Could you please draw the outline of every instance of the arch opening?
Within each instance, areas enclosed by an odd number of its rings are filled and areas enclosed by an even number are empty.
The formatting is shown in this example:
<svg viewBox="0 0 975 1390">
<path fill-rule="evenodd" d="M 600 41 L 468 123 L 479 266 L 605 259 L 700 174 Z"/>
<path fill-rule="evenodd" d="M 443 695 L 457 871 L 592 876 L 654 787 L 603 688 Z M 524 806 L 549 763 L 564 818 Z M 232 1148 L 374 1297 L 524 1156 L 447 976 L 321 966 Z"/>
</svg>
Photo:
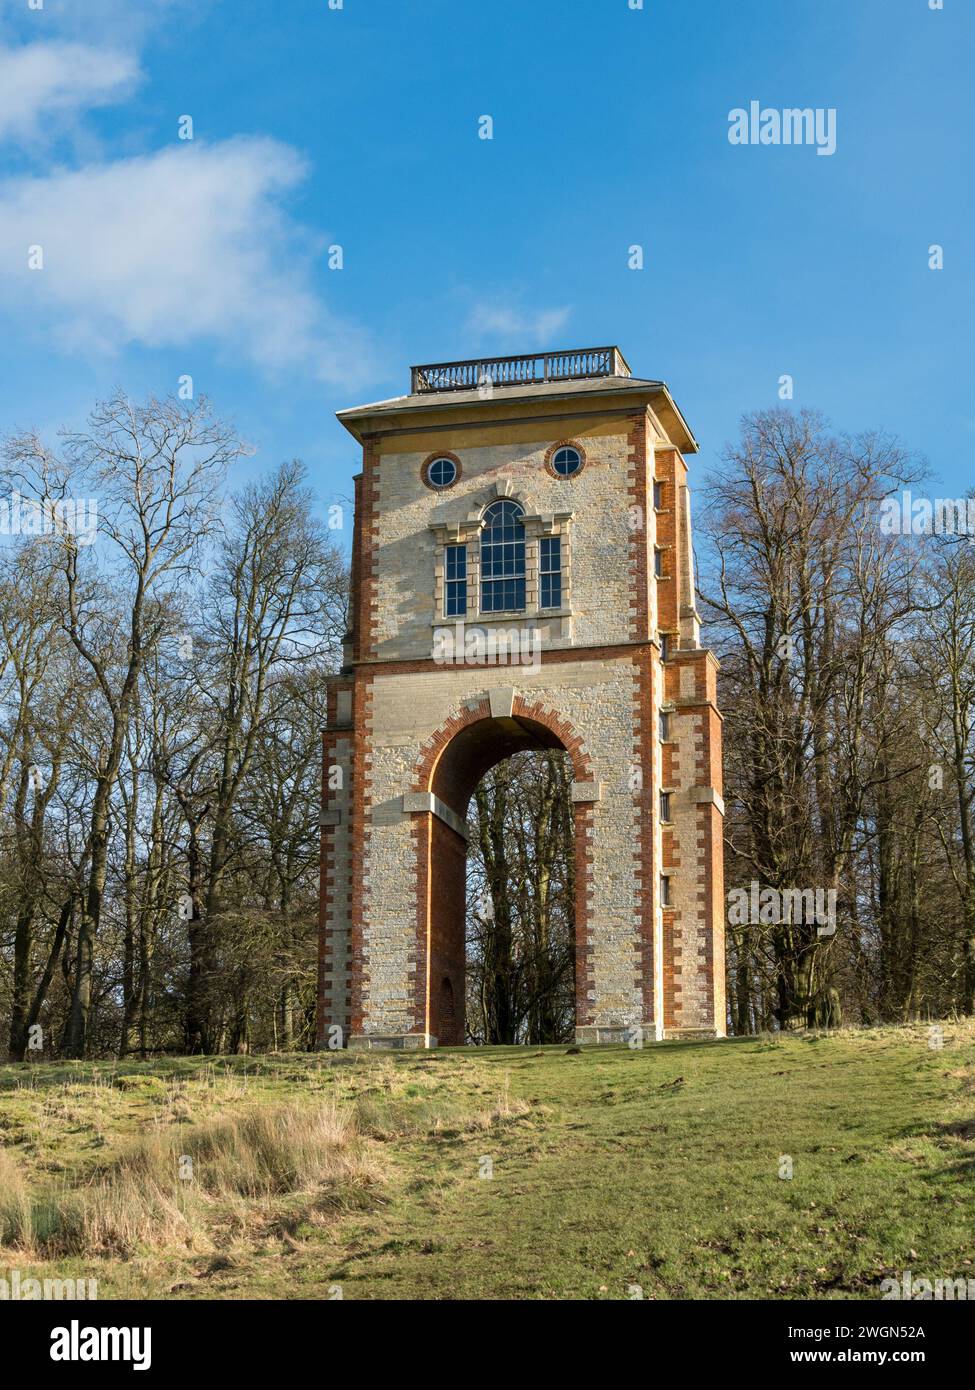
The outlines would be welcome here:
<svg viewBox="0 0 975 1390">
<path fill-rule="evenodd" d="M 576 831 L 586 807 L 572 803 L 571 784 L 583 769 L 576 746 L 539 718 L 515 713 L 509 718 L 476 718 L 457 731 L 443 749 L 428 781 L 429 790 L 467 824 L 467 840 L 441 817 L 429 816 L 427 950 L 428 954 L 427 1029 L 441 1044 L 558 1042 L 573 1036 L 581 920 L 575 866 Z"/>
<path fill-rule="evenodd" d="M 444 750 L 435 767 L 430 789 L 464 820 L 476 786 L 493 767 L 517 753 L 546 750 L 568 751 L 556 732 L 536 719 L 519 715 L 508 718 L 486 718 L 470 723 L 456 733 Z"/>
<path fill-rule="evenodd" d="M 476 787 L 468 818 L 465 1027 L 469 1042 L 538 1045 L 569 1041 L 575 1034 L 575 997 L 574 819 L 570 791 L 572 770 L 564 751 L 550 749 L 515 753 L 489 770 Z"/>
</svg>

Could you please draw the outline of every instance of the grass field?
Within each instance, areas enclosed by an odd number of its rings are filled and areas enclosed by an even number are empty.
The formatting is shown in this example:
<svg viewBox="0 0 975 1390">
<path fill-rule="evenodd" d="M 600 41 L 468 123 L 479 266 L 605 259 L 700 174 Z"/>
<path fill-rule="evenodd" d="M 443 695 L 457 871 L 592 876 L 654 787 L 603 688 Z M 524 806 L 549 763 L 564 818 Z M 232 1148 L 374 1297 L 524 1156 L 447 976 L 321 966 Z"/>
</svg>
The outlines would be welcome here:
<svg viewBox="0 0 975 1390">
<path fill-rule="evenodd" d="M 975 1024 L 946 1022 L 940 1049 L 926 1027 L 623 1048 L 465 1049 L 402 1056 L 350 1053 L 0 1067 L 0 1275 L 97 1278 L 99 1298 L 666 1298 L 876 1298 L 881 1279 L 911 1268 L 917 1277 L 975 1279 Z"/>
</svg>

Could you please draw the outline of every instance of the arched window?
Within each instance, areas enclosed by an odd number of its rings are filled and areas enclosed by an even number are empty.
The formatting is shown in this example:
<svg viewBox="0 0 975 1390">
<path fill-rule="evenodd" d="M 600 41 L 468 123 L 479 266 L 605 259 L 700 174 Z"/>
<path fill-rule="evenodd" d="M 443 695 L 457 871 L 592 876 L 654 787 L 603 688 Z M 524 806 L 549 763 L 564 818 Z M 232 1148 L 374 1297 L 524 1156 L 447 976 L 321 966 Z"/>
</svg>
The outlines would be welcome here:
<svg viewBox="0 0 975 1390">
<path fill-rule="evenodd" d="M 484 514 L 484 524 L 481 534 L 481 612 L 522 612 L 525 608 L 525 532 L 522 520 L 523 510 L 518 504 L 508 500 L 500 500 L 491 504 Z"/>
</svg>

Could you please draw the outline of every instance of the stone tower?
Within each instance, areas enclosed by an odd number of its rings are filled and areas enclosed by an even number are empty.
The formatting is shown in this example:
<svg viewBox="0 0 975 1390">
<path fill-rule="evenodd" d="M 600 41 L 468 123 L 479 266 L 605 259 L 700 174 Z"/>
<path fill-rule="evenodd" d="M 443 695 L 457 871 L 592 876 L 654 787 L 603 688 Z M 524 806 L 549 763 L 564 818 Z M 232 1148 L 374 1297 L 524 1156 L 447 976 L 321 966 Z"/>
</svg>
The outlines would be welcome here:
<svg viewBox="0 0 975 1390">
<path fill-rule="evenodd" d="M 362 472 L 355 479 L 351 625 L 342 673 L 329 682 L 322 807 L 319 1000 L 319 1043 L 420 1047 L 464 1042 L 466 811 L 478 779 L 500 759 L 522 749 L 562 748 L 571 758 L 575 829 L 576 1035 L 583 1042 L 622 1042 L 639 1026 L 647 1039 L 725 1034 L 720 716 L 716 706 L 716 660 L 698 644 L 686 458 L 698 444 L 663 382 L 635 378 L 616 347 L 413 367 L 410 395 L 340 411 L 338 418 L 363 447 Z"/>
</svg>

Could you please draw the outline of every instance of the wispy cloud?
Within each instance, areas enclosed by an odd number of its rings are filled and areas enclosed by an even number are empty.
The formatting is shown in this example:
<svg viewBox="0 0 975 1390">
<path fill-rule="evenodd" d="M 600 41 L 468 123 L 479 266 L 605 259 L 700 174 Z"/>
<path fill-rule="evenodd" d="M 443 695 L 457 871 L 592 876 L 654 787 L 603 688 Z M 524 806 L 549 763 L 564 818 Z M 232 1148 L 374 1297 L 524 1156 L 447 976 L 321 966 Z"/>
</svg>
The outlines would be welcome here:
<svg viewBox="0 0 975 1390">
<path fill-rule="evenodd" d="M 0 0 L 0 39 L 23 44 L 66 39 L 135 51 L 145 37 L 165 24 L 186 26 L 194 23 L 221 0 L 45 0 L 41 9 L 30 9 L 27 0 Z M 105 36 L 112 36 L 110 45 Z"/>
<path fill-rule="evenodd" d="M 468 333 L 481 338 L 494 338 L 517 339 L 522 343 L 537 345 L 550 344 L 553 337 L 562 331 L 569 319 L 572 310 L 568 307 L 529 310 L 509 305 L 483 302 L 474 305 L 468 316 L 466 327 Z"/>
<path fill-rule="evenodd" d="M 48 137 L 81 112 L 119 100 L 132 90 L 140 76 L 139 63 L 133 54 L 119 50 L 96 47 L 82 43 L 53 41 L 32 43 L 19 47 L 0 47 L 0 138 L 27 141 Z"/>
<path fill-rule="evenodd" d="M 200 140 L 181 142 L 139 156 L 86 162 L 80 168 L 49 164 L 40 174 L 0 177 L 0 311 L 14 329 L 74 353 L 116 355 L 131 347 L 186 350 L 188 359 L 199 344 L 246 360 L 266 372 L 284 372 L 351 385 L 367 376 L 365 334 L 330 314 L 315 284 L 316 263 L 324 254 L 326 238 L 291 217 L 287 200 L 306 175 L 305 162 L 296 150 L 271 138 L 247 137 L 208 144 Z M 85 6 L 63 12 L 75 28 L 16 46 L 0 43 L 0 138 L 29 145 L 37 156 L 69 125 L 80 125 L 86 111 L 126 98 L 142 77 L 138 55 L 141 32 L 166 16 L 189 13 L 183 0 L 146 0 L 135 25 L 126 20 L 128 0 L 86 0 Z M 112 46 L 96 46 L 89 40 L 94 31 L 113 34 Z"/>
<path fill-rule="evenodd" d="M 290 218 L 281 201 L 305 176 L 305 163 L 293 149 L 272 139 L 240 138 L 210 145 L 197 140 L 142 156 L 53 172 L 44 177 L 0 180 L 0 300 L 71 351 L 110 353 L 134 344 L 157 348 L 187 348 L 204 341 L 239 354 L 261 368 L 350 383 L 365 372 L 363 336 L 331 318 L 312 284 L 313 257 L 322 250 L 321 240 Z M 42 247 L 43 269 L 28 269 L 28 247 Z"/>
</svg>

